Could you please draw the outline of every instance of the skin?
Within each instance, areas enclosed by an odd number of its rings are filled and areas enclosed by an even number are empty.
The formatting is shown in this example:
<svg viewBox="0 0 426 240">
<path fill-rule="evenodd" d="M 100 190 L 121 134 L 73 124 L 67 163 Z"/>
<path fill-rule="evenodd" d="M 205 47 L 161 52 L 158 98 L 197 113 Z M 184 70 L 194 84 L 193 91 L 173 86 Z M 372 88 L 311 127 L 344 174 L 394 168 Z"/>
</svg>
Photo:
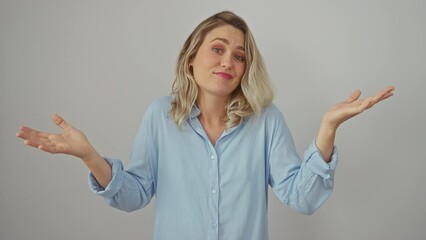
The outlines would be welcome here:
<svg viewBox="0 0 426 240">
<path fill-rule="evenodd" d="M 244 33 L 230 25 L 226 25 L 212 30 L 206 36 L 195 57 L 190 64 L 193 68 L 194 77 L 199 88 L 197 103 L 201 111 L 199 119 L 213 145 L 221 135 L 225 128 L 226 116 L 226 102 L 229 96 L 240 82 L 246 67 L 244 56 Z M 24 126 L 20 127 L 16 136 L 24 140 L 25 144 L 53 154 L 61 153 L 71 155 L 81 159 L 88 167 L 102 187 L 106 188 L 112 177 L 111 166 L 101 156 L 91 144 L 83 133 L 69 124 L 56 113 L 52 118 L 53 122 L 61 128 L 62 132 L 58 134 L 43 132 Z M 316 140 L 316 144 L 326 162 L 330 161 L 337 129 L 342 123 L 372 107 L 376 104 L 392 96 L 394 87 L 387 87 L 375 95 L 365 99 L 360 98 L 361 94 L 359 90 L 353 92 L 348 98 L 329 109 L 323 116 Z"/>
<path fill-rule="evenodd" d="M 379 102 L 393 96 L 394 87 L 390 86 L 382 90 L 375 95 L 370 97 L 366 99 L 360 99 L 361 91 L 357 90 L 352 93 L 345 101 L 339 103 L 328 110 L 323 116 L 319 131 L 316 140 L 316 144 L 326 162 L 330 162 L 334 144 L 337 129 L 342 123 L 359 114 L 372 107 Z"/>
<path fill-rule="evenodd" d="M 16 136 L 23 139 L 25 144 L 49 153 L 55 154 L 59 153 L 71 155 L 79 158 L 84 162 L 93 174 L 100 185 L 105 188 L 112 179 L 112 171 L 111 167 L 106 160 L 102 158 L 91 144 L 83 133 L 66 122 L 63 118 L 56 114 L 52 115 L 52 121 L 62 129 L 62 133 L 55 134 L 51 133 L 43 132 L 24 126 L 20 127 L 19 131 Z"/>
<path fill-rule="evenodd" d="M 203 127 L 211 142 L 215 144 L 225 128 L 226 116 L 226 107 L 227 101 L 230 95 L 238 86 L 245 71 L 244 35 L 242 31 L 229 25 L 225 25 L 214 29 L 207 34 L 196 55 L 190 64 L 193 68 L 194 78 L 198 87 L 198 93 L 197 104 L 201 111 L 199 119 Z"/>
</svg>

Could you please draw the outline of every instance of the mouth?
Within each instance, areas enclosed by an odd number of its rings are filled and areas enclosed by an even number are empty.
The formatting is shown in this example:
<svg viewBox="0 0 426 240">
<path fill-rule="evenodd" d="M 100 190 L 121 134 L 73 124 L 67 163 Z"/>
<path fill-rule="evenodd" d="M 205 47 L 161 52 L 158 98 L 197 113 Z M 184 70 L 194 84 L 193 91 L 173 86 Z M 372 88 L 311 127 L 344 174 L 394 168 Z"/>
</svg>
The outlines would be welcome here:
<svg viewBox="0 0 426 240">
<path fill-rule="evenodd" d="M 229 80 L 233 78 L 234 77 L 230 74 L 225 72 L 214 72 L 214 74 L 225 80 Z"/>
</svg>

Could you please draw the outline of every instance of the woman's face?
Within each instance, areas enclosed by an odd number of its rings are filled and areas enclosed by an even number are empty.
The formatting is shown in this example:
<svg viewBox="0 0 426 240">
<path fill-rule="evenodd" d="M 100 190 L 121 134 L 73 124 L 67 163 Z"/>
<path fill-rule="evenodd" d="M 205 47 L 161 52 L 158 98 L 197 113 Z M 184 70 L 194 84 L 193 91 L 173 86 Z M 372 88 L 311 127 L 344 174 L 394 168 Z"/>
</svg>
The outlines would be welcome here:
<svg viewBox="0 0 426 240">
<path fill-rule="evenodd" d="M 211 30 L 206 36 L 202 44 L 198 50 L 195 57 L 189 64 L 192 65 L 194 78 L 198 86 L 199 92 L 199 97 L 206 97 L 211 96 L 228 98 L 233 91 L 237 88 L 245 71 L 246 64 L 244 44 L 244 33 L 240 30 L 230 25 L 224 25 Z"/>
</svg>

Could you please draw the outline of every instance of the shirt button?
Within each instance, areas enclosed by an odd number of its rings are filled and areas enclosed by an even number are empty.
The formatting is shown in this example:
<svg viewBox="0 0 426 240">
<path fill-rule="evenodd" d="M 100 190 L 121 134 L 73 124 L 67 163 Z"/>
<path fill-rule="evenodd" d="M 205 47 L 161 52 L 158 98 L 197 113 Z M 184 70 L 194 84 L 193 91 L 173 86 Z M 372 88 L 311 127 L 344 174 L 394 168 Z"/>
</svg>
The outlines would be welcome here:
<svg viewBox="0 0 426 240">
<path fill-rule="evenodd" d="M 211 223 L 212 228 L 216 228 L 217 226 L 217 224 L 215 223 Z"/>
<path fill-rule="evenodd" d="M 215 194 L 217 192 L 216 189 L 212 189 L 211 193 L 212 191 L 212 194 Z"/>
<path fill-rule="evenodd" d="M 210 157 L 213 161 L 215 159 L 215 155 L 211 155 Z"/>
</svg>

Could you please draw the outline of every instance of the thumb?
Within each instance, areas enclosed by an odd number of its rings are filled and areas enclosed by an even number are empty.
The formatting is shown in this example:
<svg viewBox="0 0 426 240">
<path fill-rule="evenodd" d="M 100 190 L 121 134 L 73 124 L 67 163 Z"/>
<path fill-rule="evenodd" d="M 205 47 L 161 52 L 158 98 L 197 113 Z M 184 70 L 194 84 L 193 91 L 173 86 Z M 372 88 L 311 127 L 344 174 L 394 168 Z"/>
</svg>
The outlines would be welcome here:
<svg viewBox="0 0 426 240">
<path fill-rule="evenodd" d="M 66 129 L 71 127 L 62 117 L 57 114 L 54 114 L 52 117 L 53 122 L 64 130 L 66 130 Z"/>
<path fill-rule="evenodd" d="M 346 101 L 347 103 L 351 103 L 355 101 L 360 97 L 361 93 L 361 91 L 359 90 L 354 91 L 349 97 L 348 97 Z"/>
</svg>

